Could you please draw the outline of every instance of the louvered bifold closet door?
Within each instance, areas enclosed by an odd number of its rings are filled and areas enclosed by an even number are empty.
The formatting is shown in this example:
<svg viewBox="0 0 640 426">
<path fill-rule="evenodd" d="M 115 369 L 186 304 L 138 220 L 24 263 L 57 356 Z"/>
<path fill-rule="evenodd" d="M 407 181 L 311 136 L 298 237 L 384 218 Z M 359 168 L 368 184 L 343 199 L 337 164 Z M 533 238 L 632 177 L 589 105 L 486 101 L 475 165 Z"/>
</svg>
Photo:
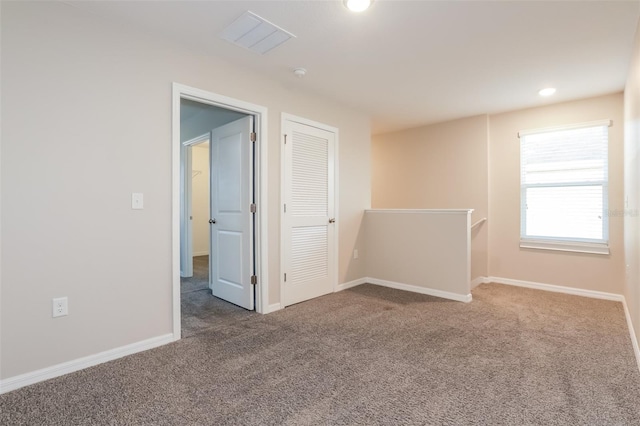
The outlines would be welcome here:
<svg viewBox="0 0 640 426">
<path fill-rule="evenodd" d="M 286 138 L 285 151 L 285 176 L 284 237 L 284 274 L 284 299 L 285 306 L 316 297 L 332 292 L 335 273 L 335 224 L 333 223 L 335 206 L 334 174 L 335 170 L 335 134 L 325 130 L 291 121 L 286 121 L 284 126 Z"/>
</svg>

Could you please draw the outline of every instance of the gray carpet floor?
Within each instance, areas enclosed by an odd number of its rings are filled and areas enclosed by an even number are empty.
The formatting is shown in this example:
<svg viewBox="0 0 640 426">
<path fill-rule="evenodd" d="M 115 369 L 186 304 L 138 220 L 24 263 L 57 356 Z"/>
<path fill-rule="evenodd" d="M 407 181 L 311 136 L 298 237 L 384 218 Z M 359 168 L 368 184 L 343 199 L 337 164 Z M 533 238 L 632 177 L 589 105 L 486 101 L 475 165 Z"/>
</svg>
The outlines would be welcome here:
<svg viewBox="0 0 640 426">
<path fill-rule="evenodd" d="M 181 293 L 184 294 L 195 291 L 199 291 L 208 289 L 209 263 L 209 255 L 197 256 L 193 257 L 193 277 L 181 278 Z"/>
<path fill-rule="evenodd" d="M 181 293 L 182 337 L 187 338 L 210 329 L 218 329 L 255 315 L 255 312 L 248 311 L 242 308 L 212 296 L 208 280 L 208 256 L 194 256 L 193 276 L 188 278 L 181 278 Z"/>
<path fill-rule="evenodd" d="M 5 394 L 0 396 L 0 425 L 447 425 L 640 425 L 640 376 L 620 303 L 485 283 L 473 291 L 474 301 L 467 304 L 370 285 L 364 285 L 285 308 L 268 316 L 253 313 L 199 332 L 190 338 Z"/>
</svg>

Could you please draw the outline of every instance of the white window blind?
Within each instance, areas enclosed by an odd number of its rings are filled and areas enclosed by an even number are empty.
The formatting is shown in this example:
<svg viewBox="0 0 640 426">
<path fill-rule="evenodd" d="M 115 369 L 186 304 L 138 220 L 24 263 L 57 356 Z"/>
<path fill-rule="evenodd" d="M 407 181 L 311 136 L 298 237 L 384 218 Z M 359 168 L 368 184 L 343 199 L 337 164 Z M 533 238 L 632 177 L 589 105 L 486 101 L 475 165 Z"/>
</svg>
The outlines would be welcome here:
<svg viewBox="0 0 640 426">
<path fill-rule="evenodd" d="M 609 121 L 543 130 L 521 132 L 521 247 L 608 253 L 608 131 Z"/>
</svg>

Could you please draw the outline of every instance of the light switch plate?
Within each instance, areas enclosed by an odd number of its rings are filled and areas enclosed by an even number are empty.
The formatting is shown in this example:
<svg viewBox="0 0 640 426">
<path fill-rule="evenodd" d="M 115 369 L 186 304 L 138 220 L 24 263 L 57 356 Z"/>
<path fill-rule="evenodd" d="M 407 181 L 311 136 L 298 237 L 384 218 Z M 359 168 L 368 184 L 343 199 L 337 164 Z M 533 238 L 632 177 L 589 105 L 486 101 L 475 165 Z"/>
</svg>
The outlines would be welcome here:
<svg viewBox="0 0 640 426">
<path fill-rule="evenodd" d="M 143 209 L 143 193 L 132 193 L 132 209 Z"/>
</svg>

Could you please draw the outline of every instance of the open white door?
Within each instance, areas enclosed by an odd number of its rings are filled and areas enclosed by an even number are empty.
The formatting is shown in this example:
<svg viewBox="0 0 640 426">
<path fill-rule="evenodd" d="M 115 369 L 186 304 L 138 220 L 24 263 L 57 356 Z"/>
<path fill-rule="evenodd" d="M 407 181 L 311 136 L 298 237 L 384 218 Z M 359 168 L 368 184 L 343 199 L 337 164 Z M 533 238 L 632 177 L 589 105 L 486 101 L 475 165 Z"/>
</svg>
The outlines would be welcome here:
<svg viewBox="0 0 640 426">
<path fill-rule="evenodd" d="M 254 272 L 251 203 L 252 203 L 251 180 L 253 176 L 253 157 L 251 153 L 251 133 L 253 129 L 253 116 L 248 116 L 241 119 L 212 130 L 210 140 L 211 176 L 210 263 L 210 285 L 213 295 L 249 310 L 254 310 L 254 290 L 250 280 Z"/>
<path fill-rule="evenodd" d="M 283 129 L 286 140 L 284 147 L 284 186 L 283 253 L 284 274 L 283 279 L 283 301 L 286 306 L 333 292 L 335 277 L 335 150 L 336 133 L 290 120 L 283 120 Z"/>
</svg>

